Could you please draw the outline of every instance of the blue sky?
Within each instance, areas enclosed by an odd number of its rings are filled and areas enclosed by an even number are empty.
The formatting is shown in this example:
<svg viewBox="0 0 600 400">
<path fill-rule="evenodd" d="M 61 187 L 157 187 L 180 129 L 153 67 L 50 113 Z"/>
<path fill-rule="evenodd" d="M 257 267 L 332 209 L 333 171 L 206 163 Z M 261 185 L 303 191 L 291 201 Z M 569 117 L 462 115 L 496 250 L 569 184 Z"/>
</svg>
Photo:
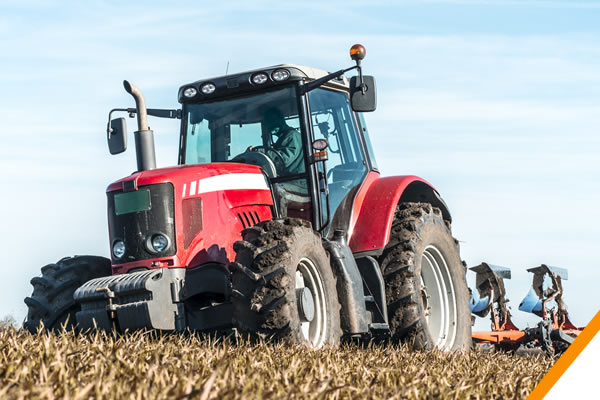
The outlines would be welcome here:
<svg viewBox="0 0 600 400">
<path fill-rule="evenodd" d="M 524 268 L 546 263 L 570 269 L 565 298 L 575 323 L 586 324 L 600 307 L 600 299 L 593 297 L 600 274 L 597 258 L 600 225 L 600 1 L 504 1 L 434 0 L 430 1 L 256 2 L 130 2 L 3 1 L 0 7 L 0 133 L 1 241 L 6 247 L 0 285 L 0 316 L 11 314 L 21 321 L 27 310 L 21 300 L 32 292 L 28 280 L 45 264 L 73 254 L 108 255 L 105 194 L 107 184 L 135 170 L 134 152 L 109 156 L 104 134 L 108 109 L 134 105 L 120 83 L 127 78 L 143 90 L 149 107 L 176 108 L 177 88 L 184 83 L 224 73 L 228 61 L 230 73 L 280 63 L 297 63 L 332 70 L 350 65 L 347 49 L 356 42 L 366 45 L 365 73 L 377 76 L 379 110 L 366 116 L 378 161 L 384 175 L 417 174 L 435 184 L 452 209 L 455 236 L 461 240 L 462 256 L 470 266 L 486 261 L 513 268 L 513 279 L 507 284 L 516 322 L 524 326 L 536 321 L 516 310 L 532 279 Z M 177 163 L 177 123 L 170 121 L 150 120 L 157 142 L 158 162 L 162 167 Z M 479 322 L 477 328 L 486 330 L 487 322 Z"/>
</svg>

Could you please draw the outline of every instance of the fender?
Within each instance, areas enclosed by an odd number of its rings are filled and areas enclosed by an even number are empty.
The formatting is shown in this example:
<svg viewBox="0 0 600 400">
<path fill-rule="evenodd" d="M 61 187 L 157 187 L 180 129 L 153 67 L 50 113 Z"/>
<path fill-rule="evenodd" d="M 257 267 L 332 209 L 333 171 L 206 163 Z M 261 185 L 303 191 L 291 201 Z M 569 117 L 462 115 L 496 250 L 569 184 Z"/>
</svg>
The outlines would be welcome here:
<svg viewBox="0 0 600 400">
<path fill-rule="evenodd" d="M 401 202 L 424 202 L 429 203 L 433 206 L 441 209 L 444 219 L 451 222 L 451 216 L 447 206 L 433 186 L 423 179 L 416 176 L 399 176 L 379 178 L 378 173 L 370 172 L 356 197 L 352 214 L 352 224 L 349 231 L 349 246 L 354 254 L 359 253 L 379 255 L 389 240 L 391 227 L 397 205 Z"/>
</svg>

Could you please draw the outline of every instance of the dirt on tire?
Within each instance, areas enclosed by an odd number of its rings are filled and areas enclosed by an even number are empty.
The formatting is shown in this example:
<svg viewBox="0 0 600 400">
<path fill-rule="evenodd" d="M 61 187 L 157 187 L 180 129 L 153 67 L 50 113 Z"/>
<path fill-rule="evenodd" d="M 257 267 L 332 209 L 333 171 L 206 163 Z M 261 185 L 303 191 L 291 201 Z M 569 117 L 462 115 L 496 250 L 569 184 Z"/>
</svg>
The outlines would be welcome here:
<svg viewBox="0 0 600 400">
<path fill-rule="evenodd" d="M 468 304 L 469 295 L 465 277 L 465 269 L 460 260 L 458 242 L 452 236 L 449 222 L 443 219 L 441 211 L 427 203 L 415 203 L 407 202 L 398 204 L 392 225 L 389 242 L 379 259 L 385 281 L 389 323 L 392 342 L 407 342 L 417 350 L 431 349 L 437 345 L 429 330 L 424 303 L 422 298 L 421 265 L 424 250 L 429 245 L 434 245 L 442 254 L 447 263 L 455 291 L 457 314 L 456 320 L 457 326 L 455 337 L 451 350 L 469 350 L 471 346 L 471 322 Z"/>
<path fill-rule="evenodd" d="M 338 345 L 341 337 L 340 319 L 335 277 L 330 266 L 329 257 L 322 244 L 320 235 L 313 230 L 310 223 L 301 219 L 285 218 L 285 219 L 265 221 L 243 231 L 243 240 L 235 243 L 236 259 L 231 265 L 232 275 L 232 296 L 234 324 L 241 333 L 253 337 L 306 345 L 310 347 L 319 347 L 323 345 Z M 309 259 L 315 265 L 322 281 L 325 295 L 325 329 L 316 343 L 310 343 L 302 333 L 295 288 L 296 268 L 302 258 Z"/>
</svg>

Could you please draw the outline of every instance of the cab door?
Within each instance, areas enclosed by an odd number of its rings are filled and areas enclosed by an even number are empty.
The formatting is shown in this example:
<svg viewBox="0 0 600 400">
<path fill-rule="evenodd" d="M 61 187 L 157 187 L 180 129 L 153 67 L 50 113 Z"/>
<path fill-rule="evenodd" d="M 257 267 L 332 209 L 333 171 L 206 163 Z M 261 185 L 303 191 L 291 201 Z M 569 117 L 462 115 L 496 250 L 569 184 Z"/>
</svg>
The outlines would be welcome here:
<svg viewBox="0 0 600 400">
<path fill-rule="evenodd" d="M 337 220 L 342 221 L 347 220 L 345 203 L 352 203 L 354 195 L 367 175 L 368 168 L 354 113 L 351 109 L 349 95 L 345 92 L 319 88 L 309 92 L 308 96 L 313 139 L 325 139 L 329 142 L 328 151 L 328 159 L 325 163 L 326 167 L 326 176 L 329 192 L 329 202 L 325 202 L 325 194 L 321 193 L 321 213 L 324 221 L 328 215 L 331 222 Z M 318 168 L 322 168 L 321 162 Z"/>
</svg>

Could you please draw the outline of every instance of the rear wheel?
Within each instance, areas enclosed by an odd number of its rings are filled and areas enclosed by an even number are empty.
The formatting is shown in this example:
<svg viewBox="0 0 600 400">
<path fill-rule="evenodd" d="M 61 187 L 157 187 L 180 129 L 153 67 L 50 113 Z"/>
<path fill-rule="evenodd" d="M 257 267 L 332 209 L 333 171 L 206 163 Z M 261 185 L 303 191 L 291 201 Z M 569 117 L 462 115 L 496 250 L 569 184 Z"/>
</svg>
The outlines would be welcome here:
<svg viewBox="0 0 600 400">
<path fill-rule="evenodd" d="M 299 219 L 287 218 L 280 220 L 266 221 L 244 231 L 243 240 L 235 243 L 236 262 L 232 264 L 232 295 L 234 323 L 239 331 L 257 337 L 284 341 L 301 344 L 314 348 L 339 344 L 341 334 L 339 308 L 335 278 L 331 269 L 328 256 L 322 245 L 320 236 L 312 230 L 310 223 Z"/>
<path fill-rule="evenodd" d="M 33 294 L 24 300 L 28 307 L 28 312 L 24 327 L 34 334 L 42 324 L 47 329 L 58 331 L 63 326 L 67 329 L 73 329 L 76 325 L 75 313 L 80 310 L 80 306 L 73 300 L 73 294 L 79 286 L 92 279 L 111 275 L 111 261 L 103 257 L 91 256 L 77 256 L 64 258 L 53 264 L 49 264 L 41 268 L 42 277 L 34 277 L 31 281 L 33 288 Z"/>
<path fill-rule="evenodd" d="M 380 258 L 380 262 L 385 280 L 388 311 L 392 340 L 397 341 L 410 342 L 415 349 L 430 349 L 435 347 L 445 350 L 469 350 L 471 343 L 471 323 L 469 307 L 469 296 L 465 278 L 465 269 L 460 260 L 457 241 L 452 237 L 448 224 L 444 221 L 440 210 L 426 203 L 401 203 L 396 211 L 389 242 Z"/>
</svg>

